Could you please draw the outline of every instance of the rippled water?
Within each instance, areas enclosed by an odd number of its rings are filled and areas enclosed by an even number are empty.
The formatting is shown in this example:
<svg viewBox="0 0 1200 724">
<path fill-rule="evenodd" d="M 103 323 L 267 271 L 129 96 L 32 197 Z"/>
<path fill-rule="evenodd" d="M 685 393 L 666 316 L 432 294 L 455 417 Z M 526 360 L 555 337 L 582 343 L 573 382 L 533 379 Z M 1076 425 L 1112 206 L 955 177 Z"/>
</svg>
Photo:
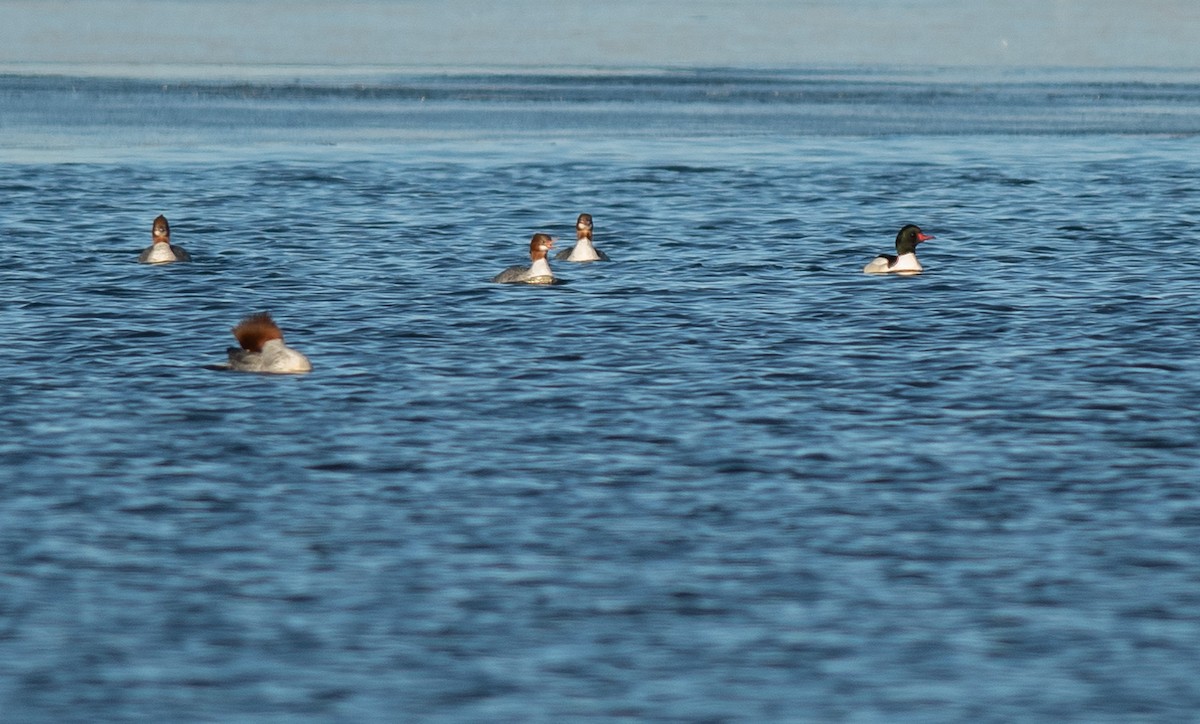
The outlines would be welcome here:
<svg viewBox="0 0 1200 724">
<path fill-rule="evenodd" d="M 1200 463 L 1196 201 L 1200 196 L 1200 81 L 1007 77 L 984 83 L 882 72 L 858 74 L 468 75 L 290 83 L 0 76 L 0 243 L 4 249 L 0 409 L 0 708 L 16 721 L 293 720 L 561 721 L 591 717 L 683 721 L 1189 720 L 1200 707 Z M 309 376 L 279 378 L 214 372 L 240 316 L 268 308 L 316 368 Z M 588 211 L 611 264 L 554 265 L 567 284 L 544 288 L 492 285 L 491 275 L 522 260 L 533 230 L 569 237 L 576 214 Z M 909 221 L 938 237 L 922 247 L 923 276 L 876 279 L 859 271 Z M 159 212 L 195 262 L 155 268 L 134 263 Z"/>
</svg>

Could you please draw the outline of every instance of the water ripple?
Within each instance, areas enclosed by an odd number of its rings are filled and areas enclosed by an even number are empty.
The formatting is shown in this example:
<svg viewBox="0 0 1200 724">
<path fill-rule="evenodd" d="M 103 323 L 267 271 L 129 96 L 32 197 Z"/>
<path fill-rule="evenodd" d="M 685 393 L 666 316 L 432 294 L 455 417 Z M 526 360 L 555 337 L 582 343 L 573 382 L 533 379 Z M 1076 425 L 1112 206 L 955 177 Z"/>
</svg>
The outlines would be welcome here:
<svg viewBox="0 0 1200 724">
<path fill-rule="evenodd" d="M 5 202 L 0 411 L 0 704 L 24 720 L 173 719 L 377 718 L 398 713 L 438 720 L 613 717 L 674 720 L 905 719 L 1185 719 L 1198 707 L 1196 502 L 1199 391 L 1192 198 L 1200 160 L 1195 137 L 1139 136 L 980 135 L 966 122 L 960 135 L 693 135 L 694 125 L 587 144 L 569 123 L 549 136 L 314 147 L 304 138 L 261 146 L 207 125 L 248 89 L 193 89 L 208 113 L 182 128 L 208 152 L 190 156 L 151 145 L 124 158 L 0 165 Z M 568 284 L 547 289 L 491 285 L 490 276 L 520 259 L 533 230 L 568 236 L 577 212 L 590 212 L 612 264 L 555 265 Z M 315 367 L 302 378 L 215 373 L 240 316 L 268 308 Z M 246 95 L 249 103 L 322 101 L 309 127 L 343 138 L 359 126 L 323 115 L 369 109 L 381 95 L 293 89 Z M 921 248 L 925 275 L 872 279 L 858 272 L 910 220 L 939 237 Z M 155 214 L 165 213 L 194 263 L 151 268 L 134 263 Z M 866 86 L 867 97 L 995 105 L 948 90 Z M 1164 92 L 1186 104 L 1191 89 L 1105 88 L 1117 112 Z M 145 102 L 146 87 L 96 90 L 93 104 Z M 684 110 L 712 89 L 698 82 L 670 89 Z M 712 100 L 748 116 L 760 90 L 750 83 L 741 98 Z M 641 122 L 640 99 L 593 129 Z M 50 81 L 7 80 L 4 93 L 45 92 Z M 537 79 L 509 94 L 576 93 Z M 136 132 L 99 124 L 100 147 Z M 651 88 L 599 83 L 601 93 L 655 93 Z M 817 88 L 798 87 L 781 120 Z"/>
</svg>

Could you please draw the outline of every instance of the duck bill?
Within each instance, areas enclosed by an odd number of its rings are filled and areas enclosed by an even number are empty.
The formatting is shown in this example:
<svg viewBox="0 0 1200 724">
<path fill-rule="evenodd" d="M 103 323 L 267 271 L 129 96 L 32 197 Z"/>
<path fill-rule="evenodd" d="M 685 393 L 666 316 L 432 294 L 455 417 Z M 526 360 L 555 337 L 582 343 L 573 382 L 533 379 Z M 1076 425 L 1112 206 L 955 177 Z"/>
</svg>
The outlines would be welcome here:
<svg viewBox="0 0 1200 724">
<path fill-rule="evenodd" d="M 929 240 L 937 238 L 933 235 L 928 235 L 918 231 L 917 238 L 917 242 L 924 242 Z"/>
</svg>

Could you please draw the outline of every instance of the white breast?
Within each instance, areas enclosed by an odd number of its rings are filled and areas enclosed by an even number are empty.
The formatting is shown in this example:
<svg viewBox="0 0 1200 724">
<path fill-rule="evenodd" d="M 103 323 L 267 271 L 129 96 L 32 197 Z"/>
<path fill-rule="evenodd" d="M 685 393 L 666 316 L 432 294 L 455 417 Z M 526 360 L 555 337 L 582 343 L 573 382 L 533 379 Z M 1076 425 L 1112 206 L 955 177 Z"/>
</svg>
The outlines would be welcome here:
<svg viewBox="0 0 1200 724">
<path fill-rule="evenodd" d="M 919 272 L 924 269 L 917 259 L 915 253 L 904 254 L 899 256 L 896 261 L 888 270 L 892 272 Z"/>
<path fill-rule="evenodd" d="M 146 263 L 166 263 L 176 261 L 176 257 L 169 244 L 161 243 L 154 243 L 152 247 L 144 251 L 139 260 Z"/>
<path fill-rule="evenodd" d="M 579 240 L 571 252 L 567 260 L 574 262 L 596 261 L 601 259 L 590 239 L 585 238 Z"/>
</svg>

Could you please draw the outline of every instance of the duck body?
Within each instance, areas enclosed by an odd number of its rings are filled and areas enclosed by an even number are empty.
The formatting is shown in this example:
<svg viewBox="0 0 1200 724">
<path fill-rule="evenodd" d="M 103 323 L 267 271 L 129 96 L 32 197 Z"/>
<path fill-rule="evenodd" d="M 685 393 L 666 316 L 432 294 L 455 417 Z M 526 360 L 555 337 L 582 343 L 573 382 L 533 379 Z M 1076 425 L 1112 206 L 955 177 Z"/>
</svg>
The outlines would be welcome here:
<svg viewBox="0 0 1200 724">
<path fill-rule="evenodd" d="M 493 278 L 493 282 L 504 283 L 548 284 L 554 282 L 554 277 L 547 260 L 542 259 L 534 262 L 529 266 L 513 266 L 509 267 Z"/>
<path fill-rule="evenodd" d="M 228 349 L 229 369 L 240 371 L 285 374 L 306 373 L 312 370 L 312 364 L 305 355 L 285 345 L 282 340 L 269 340 L 263 344 L 259 352 L 233 347 Z"/>
<path fill-rule="evenodd" d="M 570 249 L 561 251 L 555 256 L 556 260 L 574 262 L 610 261 L 609 257 L 602 251 L 594 247 L 590 239 L 578 241 L 576 245 Z"/>
<path fill-rule="evenodd" d="M 139 257 L 139 262 L 143 263 L 154 264 L 168 263 L 180 261 L 185 262 L 191 260 L 190 256 L 183 248 L 167 243 L 156 243 L 142 251 Z"/>
<path fill-rule="evenodd" d="M 500 283 L 550 284 L 556 281 L 547 258 L 547 252 L 553 248 L 554 240 L 549 235 L 542 233 L 533 234 L 530 243 L 531 266 L 512 266 L 493 277 L 493 282 Z"/>
<path fill-rule="evenodd" d="M 897 255 L 882 254 L 876 257 L 863 267 L 863 272 L 868 274 L 897 273 L 917 274 L 924 270 L 916 255 L 916 247 L 920 243 L 936 237 L 924 234 L 918 226 L 910 224 L 905 226 L 898 232 L 895 243 Z"/>
<path fill-rule="evenodd" d="M 924 270 L 914 252 L 900 255 L 880 255 L 864 266 L 863 272 L 870 274 L 901 272 L 919 273 Z"/>
</svg>

